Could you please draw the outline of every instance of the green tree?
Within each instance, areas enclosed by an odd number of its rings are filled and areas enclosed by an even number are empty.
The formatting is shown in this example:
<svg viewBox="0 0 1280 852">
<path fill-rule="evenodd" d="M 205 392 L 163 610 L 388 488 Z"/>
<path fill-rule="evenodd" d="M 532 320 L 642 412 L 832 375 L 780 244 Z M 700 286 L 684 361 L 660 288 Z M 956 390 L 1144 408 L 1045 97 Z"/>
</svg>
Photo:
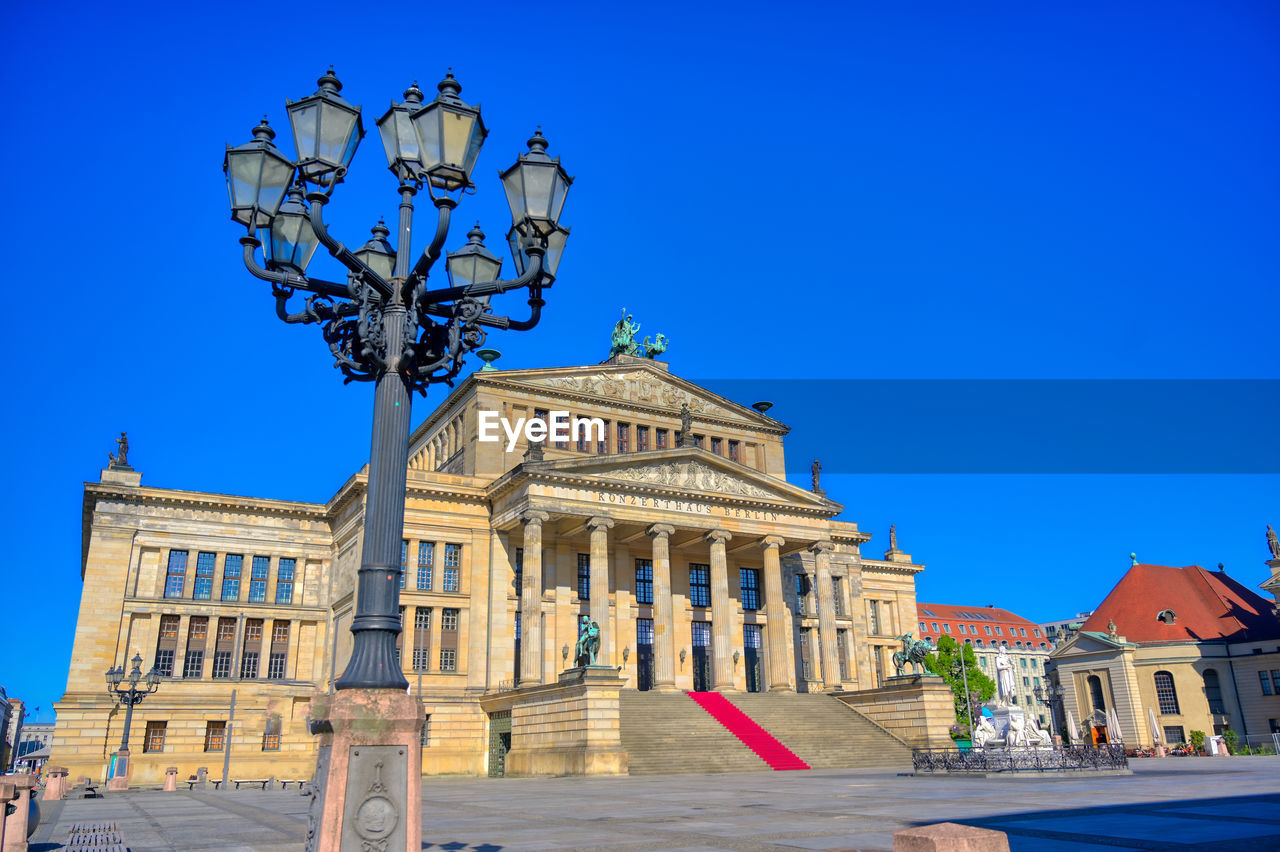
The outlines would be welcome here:
<svg viewBox="0 0 1280 852">
<path fill-rule="evenodd" d="M 1229 728 L 1223 734 L 1224 741 L 1230 753 L 1235 754 L 1237 753 L 1238 739 L 1238 733 Z"/>
<path fill-rule="evenodd" d="M 1191 744 L 1197 753 L 1201 752 L 1205 746 L 1206 732 L 1198 730 L 1191 730 L 1188 735 Z"/>
<path fill-rule="evenodd" d="M 941 676 L 953 691 L 957 721 L 967 729 L 968 725 L 968 709 L 972 704 L 975 721 L 980 710 L 977 705 L 989 699 L 995 694 L 996 686 L 993 680 L 980 670 L 972 645 L 959 643 L 950 636 L 944 635 L 939 637 L 935 651 L 926 657 L 926 665 L 929 670 Z M 969 696 L 965 696 L 965 681 L 967 674 Z M 963 656 L 963 671 L 961 661 Z"/>
</svg>

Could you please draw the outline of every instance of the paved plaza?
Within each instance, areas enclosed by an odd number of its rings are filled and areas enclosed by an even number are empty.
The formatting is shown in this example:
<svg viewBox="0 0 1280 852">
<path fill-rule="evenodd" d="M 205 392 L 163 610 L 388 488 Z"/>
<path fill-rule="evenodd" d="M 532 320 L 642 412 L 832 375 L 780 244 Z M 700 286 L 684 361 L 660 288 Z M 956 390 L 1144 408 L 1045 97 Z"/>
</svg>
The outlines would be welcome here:
<svg viewBox="0 0 1280 852">
<path fill-rule="evenodd" d="M 1134 775 L 1053 780 L 1025 777 L 1003 779 L 911 778 L 888 771 L 818 771 L 599 778 L 514 779 L 428 778 L 423 781 L 424 849 L 442 852 L 511 852 L 518 850 L 814 850 L 891 849 L 893 832 L 914 825 L 950 820 L 1007 831 L 1012 850 L 1191 849 L 1234 850 L 1280 849 L 1280 757 L 1142 759 L 1133 761 Z M 33 838 L 32 852 L 58 850 L 73 822 L 117 821 L 132 852 L 159 850 L 301 850 L 309 799 L 295 791 L 184 792 L 141 791 L 47 803 L 41 826 Z"/>
</svg>

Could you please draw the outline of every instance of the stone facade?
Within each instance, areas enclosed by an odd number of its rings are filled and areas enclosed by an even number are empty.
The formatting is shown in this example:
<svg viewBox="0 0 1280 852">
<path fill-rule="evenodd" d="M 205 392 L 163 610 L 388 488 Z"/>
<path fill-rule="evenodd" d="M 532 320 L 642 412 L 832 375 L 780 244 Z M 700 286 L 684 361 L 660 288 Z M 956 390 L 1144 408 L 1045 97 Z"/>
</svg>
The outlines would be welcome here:
<svg viewBox="0 0 1280 852">
<path fill-rule="evenodd" d="M 785 481 L 784 424 L 676 377 L 660 362 L 618 355 L 600 366 L 476 372 L 448 396 L 411 438 L 405 517 L 401 665 L 427 716 L 422 762 L 423 772 L 482 774 L 488 763 L 490 717 L 482 702 L 515 689 L 558 684 L 585 614 L 601 626 L 600 664 L 619 670 L 620 688 L 846 692 L 882 685 L 897 630 L 915 619 L 914 564 L 907 555 L 865 560 L 859 550 L 871 537 L 854 523 L 835 520 L 840 504 Z M 315 744 L 305 725 L 311 695 L 328 690 L 350 655 L 355 573 L 359 563 L 366 474 L 356 473 L 326 503 L 304 503 L 146 487 L 136 471 L 108 470 L 85 488 L 83 593 L 66 693 L 59 704 L 52 759 L 76 776 L 102 777 L 119 742 L 123 717 L 106 693 L 102 673 L 136 654 L 174 666 L 157 691 L 135 709 L 131 734 L 133 783 L 161 783 L 170 764 L 185 778 L 202 765 L 220 778 L 223 753 L 218 733 L 235 690 L 231 777 L 308 777 L 315 765 Z M 544 443 L 540 459 L 523 440 L 480 441 L 480 412 L 494 412 L 512 424 L 555 410 L 605 421 L 604 438 Z M 682 406 L 690 413 L 696 446 L 678 447 Z"/>
</svg>

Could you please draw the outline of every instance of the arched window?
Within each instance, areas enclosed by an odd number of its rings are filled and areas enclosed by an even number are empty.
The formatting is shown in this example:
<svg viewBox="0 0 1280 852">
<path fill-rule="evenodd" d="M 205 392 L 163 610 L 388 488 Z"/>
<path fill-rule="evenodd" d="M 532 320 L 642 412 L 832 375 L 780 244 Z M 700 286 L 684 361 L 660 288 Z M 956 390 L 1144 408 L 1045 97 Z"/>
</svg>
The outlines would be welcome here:
<svg viewBox="0 0 1280 852">
<path fill-rule="evenodd" d="M 1101 681 L 1097 675 L 1090 675 L 1087 680 L 1093 710 L 1105 712 L 1106 708 Z"/>
<path fill-rule="evenodd" d="M 1225 708 L 1218 673 L 1213 669 L 1207 669 L 1203 675 L 1205 693 L 1211 714 L 1225 714 Z"/>
<path fill-rule="evenodd" d="M 1166 671 L 1155 672 L 1154 679 L 1156 692 L 1161 714 L 1179 714 L 1180 712 L 1172 674 Z"/>
</svg>

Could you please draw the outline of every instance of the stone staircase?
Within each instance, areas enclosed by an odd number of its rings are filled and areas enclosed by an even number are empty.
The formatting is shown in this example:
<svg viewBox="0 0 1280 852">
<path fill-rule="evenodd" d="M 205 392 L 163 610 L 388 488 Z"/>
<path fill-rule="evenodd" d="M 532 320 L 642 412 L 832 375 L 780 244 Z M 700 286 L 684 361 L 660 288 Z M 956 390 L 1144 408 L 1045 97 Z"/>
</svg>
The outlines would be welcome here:
<svg viewBox="0 0 1280 852">
<path fill-rule="evenodd" d="M 620 695 L 620 733 L 623 747 L 629 754 L 629 774 L 703 773 L 761 771 L 770 768 L 725 727 L 683 692 L 665 693 L 623 690 Z M 726 693 L 725 697 L 812 768 L 851 768 L 911 765 L 911 751 L 904 743 L 831 696 L 802 694 Z"/>
<path fill-rule="evenodd" d="M 727 698 L 812 768 L 853 768 L 912 765 L 912 752 L 908 746 L 861 714 L 831 696 L 818 694 L 754 693 L 727 693 Z"/>
</svg>

